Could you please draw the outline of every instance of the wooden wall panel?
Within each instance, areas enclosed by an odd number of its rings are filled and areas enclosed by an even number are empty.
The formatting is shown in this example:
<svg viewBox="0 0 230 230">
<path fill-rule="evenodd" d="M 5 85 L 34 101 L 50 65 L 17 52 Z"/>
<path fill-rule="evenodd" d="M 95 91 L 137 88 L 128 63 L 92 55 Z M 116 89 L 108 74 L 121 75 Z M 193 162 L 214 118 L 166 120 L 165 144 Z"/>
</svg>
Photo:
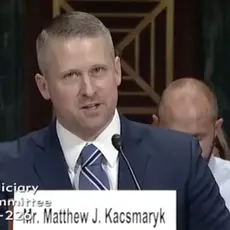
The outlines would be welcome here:
<svg viewBox="0 0 230 230">
<path fill-rule="evenodd" d="M 54 16 L 66 11 L 73 10 L 80 10 L 94 13 L 97 16 L 110 28 L 118 51 L 123 59 L 123 83 L 119 89 L 120 93 L 119 106 L 122 112 L 131 119 L 147 123 L 152 123 L 151 114 L 155 111 L 155 107 L 162 91 L 168 83 L 174 79 L 186 76 L 194 76 L 200 78 L 202 71 L 202 53 L 200 27 L 201 27 L 198 0 L 185 0 L 143 1 L 129 1 L 123 0 L 118 2 L 112 1 L 85 1 L 73 0 L 69 1 L 59 0 L 55 0 L 52 6 L 51 1 L 41 0 L 35 0 L 31 1 L 27 0 L 28 11 L 27 16 L 26 62 L 28 86 L 27 90 L 28 100 L 25 107 L 26 115 L 26 131 L 30 131 L 44 126 L 49 123 L 52 115 L 51 105 L 43 100 L 35 86 L 33 75 L 38 71 L 36 62 L 35 49 L 35 38 L 43 25 L 47 22 Z M 171 8 L 171 17 L 167 16 Z M 156 20 L 151 20 L 155 17 Z"/>
<path fill-rule="evenodd" d="M 25 102 L 23 107 L 24 113 L 24 123 L 23 128 L 25 133 L 41 128 L 45 126 L 50 123 L 51 118 L 52 114 L 52 108 L 51 104 L 43 99 L 39 92 L 35 83 L 34 75 L 39 71 L 37 63 L 36 52 L 36 38 L 39 33 L 44 26 L 52 19 L 52 0 L 26 0 L 26 10 L 25 29 L 26 33 L 25 36 L 25 76 Z"/>
</svg>

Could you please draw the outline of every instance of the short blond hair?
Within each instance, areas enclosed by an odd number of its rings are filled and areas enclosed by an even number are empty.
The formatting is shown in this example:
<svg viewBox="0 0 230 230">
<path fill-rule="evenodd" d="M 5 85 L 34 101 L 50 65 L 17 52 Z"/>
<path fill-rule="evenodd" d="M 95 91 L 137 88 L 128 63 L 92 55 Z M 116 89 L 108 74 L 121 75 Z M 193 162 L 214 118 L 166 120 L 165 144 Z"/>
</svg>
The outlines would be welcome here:
<svg viewBox="0 0 230 230">
<path fill-rule="evenodd" d="M 46 68 L 46 60 L 45 56 L 48 42 L 53 39 L 58 38 L 62 38 L 66 39 L 75 37 L 82 38 L 87 38 L 87 37 L 91 38 L 101 36 L 105 38 L 109 45 L 111 49 L 113 57 L 115 56 L 113 43 L 111 35 L 109 31 L 106 27 L 98 18 L 91 14 L 83 12 L 77 11 L 73 11 L 73 12 L 62 14 L 53 19 L 50 24 L 44 29 L 41 32 L 38 36 L 36 42 L 37 61 L 41 72 L 44 73 Z"/>
</svg>

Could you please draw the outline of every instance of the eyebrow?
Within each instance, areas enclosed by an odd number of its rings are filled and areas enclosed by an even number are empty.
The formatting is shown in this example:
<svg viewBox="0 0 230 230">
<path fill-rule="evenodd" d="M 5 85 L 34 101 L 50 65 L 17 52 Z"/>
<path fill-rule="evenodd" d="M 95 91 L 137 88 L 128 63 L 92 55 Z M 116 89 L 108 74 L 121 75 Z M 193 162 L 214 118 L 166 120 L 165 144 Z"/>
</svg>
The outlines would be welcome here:
<svg viewBox="0 0 230 230">
<path fill-rule="evenodd" d="M 98 67 L 102 67 L 107 68 L 108 66 L 108 64 L 96 64 L 92 65 L 90 69 Z"/>
<path fill-rule="evenodd" d="M 63 75 L 73 72 L 83 72 L 80 70 L 75 68 L 71 68 L 65 71 L 61 71 L 61 75 Z M 95 64 L 91 66 L 90 69 L 98 67 L 101 67 L 108 68 L 108 65 L 106 64 Z"/>
<path fill-rule="evenodd" d="M 63 75 L 73 72 L 82 72 L 79 70 L 74 68 L 70 68 L 72 69 L 69 69 L 65 71 L 61 71 L 61 75 Z"/>
</svg>

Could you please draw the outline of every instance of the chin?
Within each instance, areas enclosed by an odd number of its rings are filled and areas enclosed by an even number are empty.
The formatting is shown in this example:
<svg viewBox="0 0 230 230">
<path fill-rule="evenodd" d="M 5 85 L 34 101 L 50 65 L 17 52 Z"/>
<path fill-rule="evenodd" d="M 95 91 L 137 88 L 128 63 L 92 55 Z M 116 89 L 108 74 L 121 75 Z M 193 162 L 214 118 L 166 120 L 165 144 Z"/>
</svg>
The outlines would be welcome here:
<svg viewBox="0 0 230 230">
<path fill-rule="evenodd" d="M 108 123 L 99 119 L 93 119 L 90 121 L 85 122 L 84 128 L 90 130 L 97 132 L 103 129 L 107 124 Z"/>
<path fill-rule="evenodd" d="M 85 128 L 89 130 L 99 130 L 103 128 L 104 127 L 104 123 L 97 122 L 93 122 L 91 123 L 87 123 L 89 124 L 85 125 Z"/>
</svg>

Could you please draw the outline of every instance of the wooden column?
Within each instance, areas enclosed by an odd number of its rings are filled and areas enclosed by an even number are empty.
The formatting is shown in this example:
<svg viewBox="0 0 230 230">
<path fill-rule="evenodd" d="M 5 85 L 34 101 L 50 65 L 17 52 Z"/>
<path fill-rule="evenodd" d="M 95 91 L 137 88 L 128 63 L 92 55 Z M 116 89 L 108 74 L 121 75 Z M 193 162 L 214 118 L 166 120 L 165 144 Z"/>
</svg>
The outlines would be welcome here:
<svg viewBox="0 0 230 230">
<path fill-rule="evenodd" d="M 42 0 L 26 0 L 26 11 L 25 28 L 26 32 L 25 37 L 26 37 L 25 42 L 25 90 L 24 117 L 24 132 L 26 133 L 43 127 L 50 123 L 52 115 L 51 103 L 44 100 L 40 94 L 35 83 L 34 75 L 39 71 L 37 63 L 36 54 L 36 38 L 39 33 L 44 26 L 51 20 L 52 16 L 52 1 Z"/>
</svg>

